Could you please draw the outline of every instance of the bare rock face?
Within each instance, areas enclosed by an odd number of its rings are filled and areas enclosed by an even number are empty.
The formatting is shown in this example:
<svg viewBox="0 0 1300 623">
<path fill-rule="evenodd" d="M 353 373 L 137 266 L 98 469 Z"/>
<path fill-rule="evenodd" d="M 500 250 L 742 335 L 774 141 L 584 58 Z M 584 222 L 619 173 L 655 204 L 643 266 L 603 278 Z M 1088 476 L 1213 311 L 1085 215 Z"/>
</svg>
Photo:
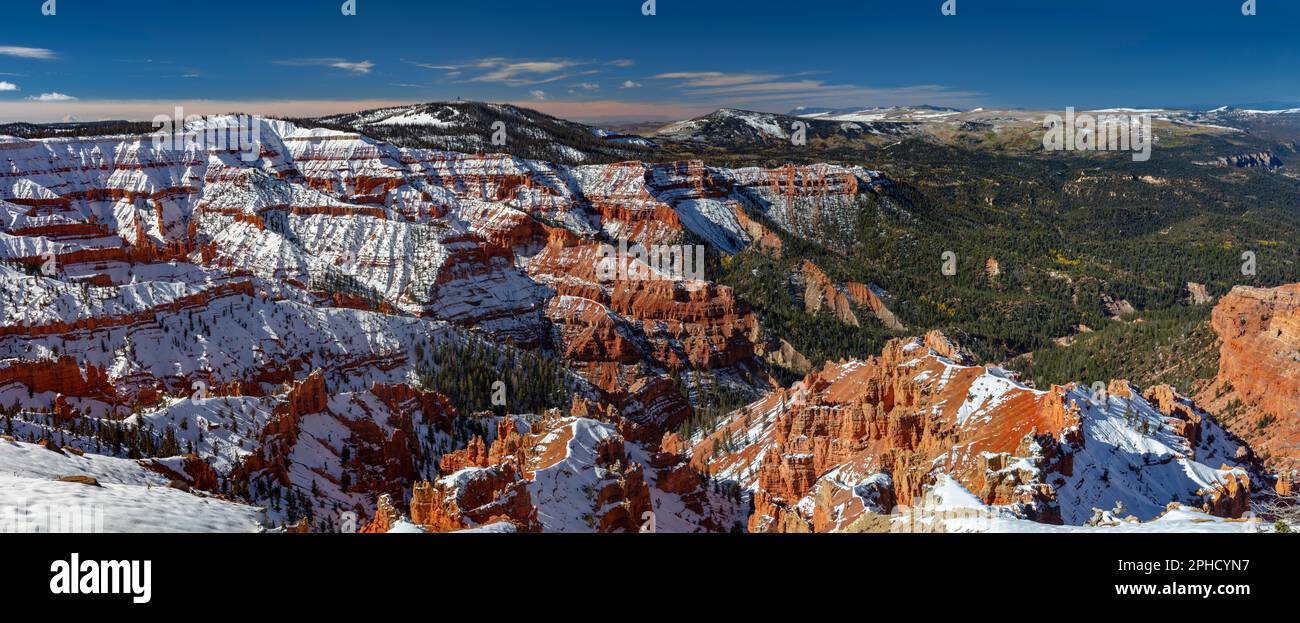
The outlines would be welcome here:
<svg viewBox="0 0 1300 623">
<path fill-rule="evenodd" d="M 676 280 L 653 274 L 645 264 L 624 256 L 615 258 L 602 251 L 602 245 L 555 232 L 528 266 L 531 277 L 554 289 L 556 295 L 543 310 L 566 362 L 604 393 L 604 397 L 621 408 L 626 416 L 641 423 L 656 422 L 662 432 L 673 429 L 689 415 L 690 409 L 665 376 L 644 363 L 663 370 L 734 370 L 761 375 L 754 344 L 762 338 L 758 321 L 748 304 L 738 299 L 730 288 L 704 281 Z M 622 263 L 622 270 L 598 271 L 604 261 Z"/>
<path fill-rule="evenodd" d="M 769 343 L 759 345 L 756 351 L 762 358 L 770 364 L 784 368 L 796 373 L 805 375 L 811 371 L 812 364 L 803 354 L 798 352 L 793 346 L 783 339 L 777 339 Z"/>
<path fill-rule="evenodd" d="M 454 473 L 467 468 L 482 468 L 487 466 L 489 457 L 483 437 L 474 436 L 464 448 L 441 456 L 439 464 L 439 472 L 445 474 Z"/>
<path fill-rule="evenodd" d="M 808 314 L 815 315 L 824 311 L 845 325 L 857 327 L 862 321 L 861 313 L 893 330 L 905 330 L 905 326 L 887 306 L 885 302 L 871 285 L 853 282 L 847 282 L 841 285 L 836 284 L 813 262 L 804 260 L 790 279 L 795 291 L 795 297 Z"/>
<path fill-rule="evenodd" d="M 845 286 L 846 293 L 852 302 L 860 307 L 869 311 L 885 327 L 898 331 L 905 331 L 906 327 L 889 308 L 871 285 L 849 282 Z"/>
<path fill-rule="evenodd" d="M 113 404 L 118 402 L 116 388 L 110 384 L 104 371 L 92 364 L 87 365 L 84 374 L 74 358 L 66 356 L 53 361 L 38 362 L 34 361 L 19 361 L 10 363 L 0 368 L 0 387 L 13 383 L 19 383 L 35 393 L 54 392 L 56 406 L 63 405 L 65 397 L 74 397 L 98 399 Z M 56 414 L 65 421 L 78 415 L 71 407 L 55 408 Z"/>
<path fill-rule="evenodd" d="M 798 297 L 807 313 L 815 315 L 824 309 L 843 324 L 855 327 L 859 326 L 859 321 L 850 304 L 847 296 L 839 290 L 824 272 L 810 261 L 805 259 L 792 279 L 798 290 Z"/>
<path fill-rule="evenodd" d="M 1244 438 L 1274 468 L 1285 477 L 1294 480 L 1300 473 L 1294 470 L 1300 469 L 1300 283 L 1272 289 L 1236 287 L 1215 306 L 1212 316 L 1212 327 L 1221 340 L 1219 370 L 1214 383 L 1198 396 L 1198 402 L 1217 413 L 1230 430 Z"/>
<path fill-rule="evenodd" d="M 438 470 L 444 476 L 432 482 L 419 482 L 414 485 L 410 503 L 412 521 L 430 532 L 443 532 L 458 530 L 507 520 L 523 532 L 535 532 L 540 530 L 535 507 L 530 497 L 525 475 L 521 469 L 529 453 L 527 436 L 521 433 L 515 418 L 507 416 L 498 421 L 495 437 L 489 448 L 481 436 L 474 436 L 464 448 L 442 455 Z"/>
<path fill-rule="evenodd" d="M 1202 417 L 1190 402 L 1178 396 L 1171 386 L 1165 385 L 1150 387 L 1144 394 L 1144 398 L 1168 418 L 1167 422 L 1175 433 L 1187 440 L 1190 446 L 1194 447 L 1200 442 L 1202 433 Z M 1111 393 L 1119 396 L 1112 388 Z"/>
<path fill-rule="evenodd" d="M 92 397 L 112 396 L 114 388 L 106 382 L 107 377 L 103 370 L 93 365 L 88 365 L 84 373 L 73 358 L 65 356 L 53 361 L 45 362 L 26 362 L 22 361 L 11 363 L 0 369 L 0 385 L 16 382 L 25 385 L 34 392 L 57 392 L 69 396 Z"/>
<path fill-rule="evenodd" d="M 1251 487 L 1249 478 L 1242 473 L 1230 472 L 1224 480 L 1198 492 L 1204 501 L 1201 507 L 1204 511 L 1216 516 L 1233 518 L 1240 517 L 1250 509 Z"/>
<path fill-rule="evenodd" d="M 857 167 L 817 164 L 808 166 L 792 165 L 772 169 L 750 168 L 731 171 L 731 175 L 747 193 L 758 196 L 765 216 L 785 231 L 796 236 L 836 245 L 838 242 L 827 238 L 827 232 L 852 232 L 861 209 L 860 200 L 881 194 L 893 184 L 880 173 Z"/>
</svg>

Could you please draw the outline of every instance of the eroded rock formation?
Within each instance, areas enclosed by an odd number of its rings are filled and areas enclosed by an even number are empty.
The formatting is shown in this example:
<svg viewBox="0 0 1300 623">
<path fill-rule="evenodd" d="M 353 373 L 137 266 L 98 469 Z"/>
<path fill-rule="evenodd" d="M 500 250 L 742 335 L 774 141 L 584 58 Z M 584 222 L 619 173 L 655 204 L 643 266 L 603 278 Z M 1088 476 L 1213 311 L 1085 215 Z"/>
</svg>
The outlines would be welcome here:
<svg viewBox="0 0 1300 623">
<path fill-rule="evenodd" d="M 1228 428 L 1248 441 L 1253 449 L 1285 478 L 1294 481 L 1300 480 L 1300 417 L 1300 283 L 1272 289 L 1264 289 L 1239 286 L 1222 298 L 1213 311 L 1211 325 L 1221 341 L 1218 374 L 1212 384 L 1198 395 L 1197 403 L 1218 415 Z"/>
<path fill-rule="evenodd" d="M 1084 523 L 1097 501 L 1124 490 L 1114 479 L 1159 480 L 1181 497 L 1214 514 L 1237 517 L 1248 507 L 1252 473 L 1258 473 L 1247 448 L 1188 401 L 1162 385 L 1142 393 L 1127 382 L 1116 381 L 1102 394 L 1073 385 L 1042 391 L 1026 387 L 1004 369 L 971 365 L 970 357 L 945 336 L 933 332 L 922 338 L 892 341 L 879 356 L 862 361 L 832 363 L 793 386 L 732 414 L 713 433 L 696 438 L 692 453 L 696 468 L 753 490 L 754 512 L 748 523 L 751 531 L 824 531 L 845 529 L 869 514 L 886 515 L 897 506 L 929 503 L 928 492 L 947 478 L 984 506 L 1009 509 L 1017 516 L 1050 523 Z M 1135 497 L 1125 502 L 1149 519 L 1164 511 L 1164 501 Z M 1202 462 L 1198 469 L 1216 474 L 1210 479 L 1190 475 L 1183 463 Z M 1115 462 L 1127 453 L 1136 463 Z M 1169 461 L 1152 463 L 1151 456 L 1163 456 Z"/>
</svg>

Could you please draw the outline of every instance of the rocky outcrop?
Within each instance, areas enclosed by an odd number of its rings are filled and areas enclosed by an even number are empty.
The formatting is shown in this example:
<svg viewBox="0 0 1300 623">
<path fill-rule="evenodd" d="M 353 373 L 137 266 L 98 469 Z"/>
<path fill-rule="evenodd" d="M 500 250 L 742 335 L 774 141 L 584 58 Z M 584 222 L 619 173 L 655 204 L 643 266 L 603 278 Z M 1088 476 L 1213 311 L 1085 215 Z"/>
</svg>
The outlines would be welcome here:
<svg viewBox="0 0 1300 623">
<path fill-rule="evenodd" d="M 1277 155 L 1270 151 L 1257 152 L 1218 157 L 1214 162 L 1219 165 L 1241 168 L 1266 168 L 1271 169 L 1283 166 L 1283 162 Z"/>
<path fill-rule="evenodd" d="M 925 337 L 891 341 L 878 356 L 865 360 L 831 363 L 795 384 L 728 416 L 714 431 L 696 440 L 691 451 L 694 466 L 718 479 L 733 481 L 753 490 L 754 511 L 747 524 L 751 531 L 826 531 L 847 529 L 867 515 L 888 515 L 895 505 L 927 505 L 929 489 L 946 477 L 982 504 L 1006 509 L 1025 519 L 1050 523 L 1085 522 L 1092 501 L 1127 486 L 1112 482 L 1118 478 L 1155 479 L 1214 514 L 1236 517 L 1248 509 L 1254 465 L 1248 448 L 1210 420 L 1209 416 L 1165 385 L 1142 391 L 1125 381 L 1114 381 L 1102 392 L 1072 384 L 1039 391 L 1019 383 L 1011 371 L 972 364 L 971 357 L 943 334 L 929 333 Z M 1157 515 L 1168 500 L 1133 497 L 1129 502 L 1149 519 Z M 1145 465 L 1146 474 L 1125 475 L 1132 465 Z M 1189 466 L 1195 461 L 1216 461 L 1213 465 Z M 1132 463 L 1114 457 L 1129 452 Z"/>
<path fill-rule="evenodd" d="M 374 517 L 366 525 L 361 527 L 359 533 L 374 534 L 389 533 L 401 518 L 401 514 L 393 504 L 391 496 L 383 493 L 376 502 L 376 511 Z"/>
<path fill-rule="evenodd" d="M 1213 302 L 1213 297 L 1209 294 L 1205 285 L 1194 282 L 1188 282 L 1187 287 L 1188 295 L 1186 301 L 1192 305 L 1203 305 Z"/>
<path fill-rule="evenodd" d="M 735 170 L 731 172 L 743 192 L 765 217 L 787 233 L 833 248 L 847 249 L 851 242 L 847 233 L 854 231 L 864 206 L 892 193 L 893 183 L 878 172 L 856 167 L 816 164 L 807 166 L 793 165 L 771 169 L 751 168 Z"/>
<path fill-rule="evenodd" d="M 851 301 L 860 308 L 867 310 L 884 326 L 895 331 L 905 331 L 906 327 L 886 305 L 874 286 L 852 282 L 846 282 L 845 287 L 846 293 Z"/>
<path fill-rule="evenodd" d="M 546 306 L 545 315 L 555 326 L 553 333 L 566 362 L 605 393 L 604 397 L 621 408 L 626 416 L 642 423 L 657 422 L 662 428 L 655 434 L 674 429 L 691 411 L 661 371 L 735 369 L 761 378 L 761 369 L 755 357 L 755 344 L 762 338 L 757 318 L 746 303 L 738 299 L 730 288 L 703 281 L 686 281 L 657 278 L 628 278 L 646 267 L 633 259 L 621 256 L 608 260 L 599 244 L 582 242 L 571 236 L 553 235 L 544 249 L 530 260 L 529 275 L 554 289 L 556 295 Z M 597 273 L 602 261 L 624 263 L 625 270 Z"/>
<path fill-rule="evenodd" d="M 1001 265 L 996 258 L 988 258 L 985 264 L 984 275 L 991 281 L 996 282 L 1002 273 Z"/>
<path fill-rule="evenodd" d="M 1204 489 L 1197 492 L 1204 500 L 1202 510 L 1213 515 L 1221 517 L 1238 518 L 1251 509 L 1251 487 L 1249 478 L 1245 473 L 1229 472 L 1223 481 L 1208 489 Z"/>
<path fill-rule="evenodd" d="M 775 339 L 768 343 L 759 345 L 756 353 L 762 357 L 768 363 L 788 370 L 797 374 L 804 375 L 811 371 L 812 364 L 805 356 L 797 351 L 793 346 L 783 339 Z"/>
<path fill-rule="evenodd" d="M 274 408 L 271 419 L 258 436 L 262 442 L 262 451 L 249 455 L 232 473 L 232 480 L 246 482 L 255 475 L 266 475 L 283 486 L 293 485 L 289 476 L 290 454 L 299 441 L 300 427 L 303 418 L 308 414 L 324 411 L 328 400 L 323 373 L 316 372 L 306 378 L 286 394 L 284 401 Z"/>
<path fill-rule="evenodd" d="M 367 510 L 381 494 L 395 500 L 404 500 L 410 486 L 425 476 L 428 461 L 423 441 L 451 431 L 454 411 L 445 395 L 419 391 L 404 385 L 376 385 L 366 392 L 330 393 L 321 372 L 315 372 L 293 387 L 272 411 L 271 418 L 257 436 L 258 448 L 233 468 L 229 478 L 234 490 L 258 492 L 277 500 L 276 488 L 308 492 L 328 505 Z M 481 444 L 466 449 L 465 455 L 481 448 Z M 473 459 L 485 463 L 487 453 L 483 450 L 481 459 Z"/>
<path fill-rule="evenodd" d="M 855 327 L 859 326 L 859 321 L 850 304 L 848 297 L 840 291 L 824 272 L 810 261 L 804 260 L 792 278 L 792 282 L 796 289 L 796 297 L 801 303 L 805 312 L 814 316 L 823 310 L 844 324 Z"/>
<path fill-rule="evenodd" d="M 192 454 L 170 460 L 149 460 L 140 462 L 144 467 L 168 477 L 177 487 L 217 493 L 219 485 L 218 474 L 209 464 L 196 454 Z"/>
<path fill-rule="evenodd" d="M 1114 318 L 1133 314 L 1137 311 L 1127 299 L 1116 299 L 1110 295 L 1103 293 L 1101 296 L 1101 305 L 1104 312 L 1107 316 Z"/>
<path fill-rule="evenodd" d="M 93 364 L 86 364 L 84 373 L 74 358 L 65 356 L 53 361 L 15 361 L 0 365 L 0 387 L 13 383 L 23 384 L 33 393 L 51 392 L 56 394 L 55 400 L 65 397 L 95 398 L 111 403 L 117 403 L 116 389 L 110 384 L 106 372 Z M 76 416 L 75 412 L 70 408 L 57 411 L 64 420 Z"/>
<path fill-rule="evenodd" d="M 422 482 L 414 484 L 410 505 L 412 522 L 432 532 L 447 532 L 506 520 L 516 525 L 521 531 L 535 532 L 540 530 L 540 525 L 525 481 L 512 461 L 498 465 L 466 468 L 432 483 Z"/>
<path fill-rule="evenodd" d="M 1267 464 L 1291 479 L 1300 476 L 1300 413 L 1300 283 L 1272 289 L 1239 286 L 1223 297 L 1213 310 L 1211 324 L 1220 341 L 1219 370 L 1214 382 L 1197 396 L 1197 403 L 1217 414 L 1230 430 L 1249 442 Z"/>
<path fill-rule="evenodd" d="M 414 484 L 410 505 L 411 520 L 430 532 L 448 532 L 507 520 L 522 531 L 587 530 L 601 532 L 640 532 L 652 507 L 650 487 L 645 466 L 634 460 L 627 450 L 628 441 L 610 425 L 583 418 L 565 417 L 554 411 L 533 424 L 526 434 L 514 418 L 502 418 L 490 447 L 478 436 L 464 448 L 444 455 L 440 465 L 441 477 L 434 481 Z M 661 490 L 679 497 L 686 508 L 706 517 L 705 528 L 722 529 L 721 524 L 708 519 L 708 500 L 701 475 L 686 468 L 683 456 L 660 452 L 653 455 Z"/>
<path fill-rule="evenodd" d="M 846 325 L 855 327 L 860 326 L 861 318 L 859 311 L 890 329 L 900 331 L 905 330 L 905 326 L 888 307 L 874 286 L 855 282 L 846 282 L 842 286 L 835 284 L 818 266 L 805 259 L 791 277 L 791 284 L 795 291 L 795 297 L 807 314 L 815 315 L 824 311 Z"/>
<path fill-rule="evenodd" d="M 1145 393 L 1144 398 L 1168 418 L 1167 422 L 1175 433 L 1187 440 L 1189 447 L 1195 448 L 1201 440 L 1202 430 L 1202 417 L 1190 402 L 1178 396 L 1172 387 L 1165 385 L 1160 385 L 1149 388 Z M 1129 395 L 1117 393 L 1113 383 L 1110 391 L 1112 395 Z"/>
</svg>

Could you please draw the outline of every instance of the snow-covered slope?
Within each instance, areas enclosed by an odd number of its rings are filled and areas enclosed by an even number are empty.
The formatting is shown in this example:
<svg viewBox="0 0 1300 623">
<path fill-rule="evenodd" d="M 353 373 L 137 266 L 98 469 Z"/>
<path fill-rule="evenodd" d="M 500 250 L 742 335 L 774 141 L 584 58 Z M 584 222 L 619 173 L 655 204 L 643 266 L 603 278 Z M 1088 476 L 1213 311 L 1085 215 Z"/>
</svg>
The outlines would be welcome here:
<svg viewBox="0 0 1300 623">
<path fill-rule="evenodd" d="M 0 439 L 0 533 L 27 532 L 258 532 L 267 524 L 263 509 L 171 488 L 167 477 L 146 468 L 138 461 L 49 449 L 38 445 Z M 73 482 L 68 477 L 90 478 L 94 481 Z"/>
</svg>

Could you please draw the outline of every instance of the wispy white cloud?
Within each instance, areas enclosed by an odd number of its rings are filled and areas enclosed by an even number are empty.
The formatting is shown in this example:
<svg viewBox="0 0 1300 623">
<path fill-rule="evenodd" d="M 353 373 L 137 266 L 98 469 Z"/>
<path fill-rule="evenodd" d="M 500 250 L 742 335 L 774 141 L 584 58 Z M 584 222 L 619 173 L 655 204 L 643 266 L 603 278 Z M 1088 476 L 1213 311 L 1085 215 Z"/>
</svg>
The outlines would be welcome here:
<svg viewBox="0 0 1300 623">
<path fill-rule="evenodd" d="M 692 87 L 719 87 L 751 83 L 779 79 L 780 75 L 768 74 L 734 73 L 714 72 L 672 72 L 653 75 L 652 79 L 675 80 L 682 81 L 683 86 Z"/>
<path fill-rule="evenodd" d="M 531 90 L 530 95 L 534 101 L 546 101 L 546 94 L 544 90 L 537 89 L 539 90 Z"/>
<path fill-rule="evenodd" d="M 412 61 L 403 59 L 403 62 L 421 68 L 433 70 L 454 71 L 462 69 L 464 66 L 444 64 L 436 64 Z"/>
<path fill-rule="evenodd" d="M 361 61 L 357 62 L 345 61 L 337 61 L 339 62 L 330 63 L 330 67 L 336 68 L 363 74 L 369 73 L 373 68 L 375 64 L 370 61 Z"/>
<path fill-rule="evenodd" d="M 10 82 L 4 81 L 0 81 L 0 92 L 11 91 L 17 91 L 22 90 L 15 84 Z"/>
<path fill-rule="evenodd" d="M 422 62 L 405 59 L 401 59 L 403 63 L 419 68 L 429 70 L 443 72 L 444 78 L 455 78 L 462 75 L 466 66 L 462 65 L 443 64 Z"/>
<path fill-rule="evenodd" d="M 336 58 L 317 58 L 313 59 L 293 59 L 273 61 L 277 64 L 288 66 L 323 66 L 347 71 L 355 74 L 362 75 L 370 73 L 375 64 L 368 60 L 358 61 Z"/>
<path fill-rule="evenodd" d="M 556 81 L 569 77 L 567 70 L 579 64 L 575 61 L 565 60 L 514 60 L 497 57 L 480 59 L 461 64 L 429 63 L 403 60 L 414 67 L 444 72 L 445 77 L 460 77 L 468 73 L 475 74 L 463 80 L 467 82 L 499 83 L 511 86 L 532 86 Z"/>
<path fill-rule="evenodd" d="M 686 93 L 692 95 L 720 95 L 754 93 L 789 92 L 810 92 L 829 87 L 823 81 L 811 80 L 804 80 L 800 81 L 783 81 L 759 82 L 701 89 L 687 89 Z"/>
<path fill-rule="evenodd" d="M 562 79 L 569 75 L 561 73 L 577 65 L 574 61 L 562 60 L 536 61 L 510 61 L 502 58 L 482 59 L 473 66 L 487 72 L 470 78 L 469 82 L 484 82 L 501 83 L 511 86 L 521 86 L 547 83 Z"/>
<path fill-rule="evenodd" d="M 36 48 L 16 46 L 0 46 L 0 55 L 42 60 L 54 60 L 59 57 L 53 50 L 41 48 Z"/>
<path fill-rule="evenodd" d="M 958 106 L 969 105 L 982 95 L 976 92 L 955 90 L 941 85 L 912 85 L 897 87 L 871 87 L 849 84 L 836 84 L 806 77 L 810 72 L 787 75 L 767 73 L 734 73 L 705 71 L 701 72 L 675 72 L 656 74 L 653 79 L 675 82 L 682 95 L 693 100 L 707 99 L 721 105 L 734 106 L 788 103 L 831 102 L 848 106 L 861 105 L 940 104 Z"/>
<path fill-rule="evenodd" d="M 622 84 L 620 88 L 624 89 L 639 88 L 643 86 L 642 84 L 631 80 L 625 80 Z"/>
<path fill-rule="evenodd" d="M 497 84 L 513 87 L 531 87 L 579 77 L 593 76 L 610 71 L 609 67 L 630 67 L 634 62 L 623 58 L 611 61 L 569 59 L 565 58 L 539 59 L 526 59 L 499 57 L 489 57 L 457 63 L 436 63 L 415 61 L 403 59 L 405 63 L 416 67 L 443 72 L 444 78 L 457 78 L 459 82 Z M 574 89 L 593 91 L 596 83 L 588 81 L 576 85 Z"/>
<path fill-rule="evenodd" d="M 78 98 L 58 92 L 53 92 L 49 93 L 44 93 L 40 95 L 27 98 L 29 100 L 43 102 L 65 102 L 76 101 Z"/>
</svg>

